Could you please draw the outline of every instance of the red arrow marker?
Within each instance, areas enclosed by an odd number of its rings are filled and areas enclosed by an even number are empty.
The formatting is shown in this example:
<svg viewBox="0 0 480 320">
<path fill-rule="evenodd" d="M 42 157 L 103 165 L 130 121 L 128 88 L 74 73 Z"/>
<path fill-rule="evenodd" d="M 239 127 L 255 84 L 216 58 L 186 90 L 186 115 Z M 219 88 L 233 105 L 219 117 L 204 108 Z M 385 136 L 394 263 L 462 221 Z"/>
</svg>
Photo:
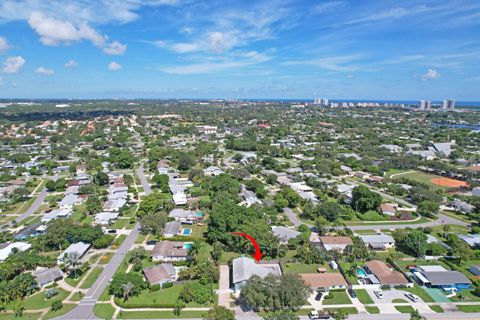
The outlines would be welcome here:
<svg viewBox="0 0 480 320">
<path fill-rule="evenodd" d="M 247 234 L 239 232 L 232 232 L 232 234 L 243 236 L 247 238 L 247 239 L 251 241 L 255 249 L 255 253 L 253 256 L 253 257 L 258 263 L 262 258 L 263 254 L 260 251 L 259 245 L 253 237 Z"/>
</svg>

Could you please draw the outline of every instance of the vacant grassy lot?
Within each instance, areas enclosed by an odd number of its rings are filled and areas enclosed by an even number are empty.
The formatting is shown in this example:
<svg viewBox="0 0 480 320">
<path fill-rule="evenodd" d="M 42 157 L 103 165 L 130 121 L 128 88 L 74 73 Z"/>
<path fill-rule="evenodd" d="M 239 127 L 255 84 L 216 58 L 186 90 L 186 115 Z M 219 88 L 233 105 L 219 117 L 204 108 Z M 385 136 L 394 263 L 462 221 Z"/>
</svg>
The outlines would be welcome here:
<svg viewBox="0 0 480 320">
<path fill-rule="evenodd" d="M 443 190 L 447 190 L 451 188 L 447 187 L 446 187 L 435 184 L 430 181 L 433 179 L 437 178 L 441 178 L 443 177 L 433 174 L 431 174 L 419 171 L 415 171 L 417 172 L 412 172 L 395 176 L 393 179 L 395 180 L 398 179 L 405 178 L 422 183 L 426 184 L 434 188 L 440 189 Z"/>
</svg>

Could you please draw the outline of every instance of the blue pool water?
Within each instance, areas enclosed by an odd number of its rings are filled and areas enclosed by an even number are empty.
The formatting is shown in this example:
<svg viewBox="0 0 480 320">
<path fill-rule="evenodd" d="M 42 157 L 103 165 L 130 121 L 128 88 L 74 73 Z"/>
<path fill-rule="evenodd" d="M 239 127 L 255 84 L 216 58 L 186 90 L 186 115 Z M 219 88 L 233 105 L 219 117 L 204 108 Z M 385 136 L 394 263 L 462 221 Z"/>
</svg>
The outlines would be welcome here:
<svg viewBox="0 0 480 320">
<path fill-rule="evenodd" d="M 367 276 L 367 274 L 364 269 L 360 268 L 359 267 L 356 271 L 357 275 L 362 278 L 366 278 Z"/>
<path fill-rule="evenodd" d="M 203 216 L 203 213 L 201 212 L 197 212 L 197 216 L 203 217 L 201 216 Z"/>
<path fill-rule="evenodd" d="M 184 243 L 184 249 L 190 250 L 192 246 L 192 243 Z"/>
<path fill-rule="evenodd" d="M 182 234 L 185 235 L 190 235 L 192 233 L 192 229 L 183 229 Z"/>
</svg>

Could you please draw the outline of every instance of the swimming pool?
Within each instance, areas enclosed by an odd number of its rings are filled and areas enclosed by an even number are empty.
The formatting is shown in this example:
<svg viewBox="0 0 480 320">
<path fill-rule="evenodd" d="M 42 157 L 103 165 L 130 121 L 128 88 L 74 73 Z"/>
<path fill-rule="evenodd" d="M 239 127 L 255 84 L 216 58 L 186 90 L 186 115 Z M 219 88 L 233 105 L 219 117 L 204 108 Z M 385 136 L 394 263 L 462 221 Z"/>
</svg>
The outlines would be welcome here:
<svg viewBox="0 0 480 320">
<path fill-rule="evenodd" d="M 188 228 L 184 229 L 182 229 L 182 235 L 190 235 L 192 233 L 192 229 Z"/>
<path fill-rule="evenodd" d="M 366 278 L 367 276 L 367 274 L 363 268 L 358 268 L 356 271 L 358 277 L 362 278 Z"/>
<path fill-rule="evenodd" d="M 183 248 L 189 250 L 192 248 L 192 243 L 184 243 Z"/>
</svg>

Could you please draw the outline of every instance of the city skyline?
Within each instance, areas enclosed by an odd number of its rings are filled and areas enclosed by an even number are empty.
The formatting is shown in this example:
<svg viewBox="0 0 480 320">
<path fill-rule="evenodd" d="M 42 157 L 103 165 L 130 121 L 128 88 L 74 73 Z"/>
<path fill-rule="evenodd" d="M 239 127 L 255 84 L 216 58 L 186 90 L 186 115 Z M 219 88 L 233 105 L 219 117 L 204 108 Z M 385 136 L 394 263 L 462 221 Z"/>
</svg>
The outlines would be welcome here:
<svg viewBox="0 0 480 320">
<path fill-rule="evenodd" d="M 400 100 L 435 100 L 478 101 L 480 43 L 477 39 L 480 29 L 480 3 L 466 0 L 443 3 L 436 1 L 407 1 L 400 3 L 393 1 L 299 1 L 256 1 L 252 6 L 247 3 L 175 0 L 141 1 L 68 1 L 67 5 L 60 6 L 53 1 L 26 1 L 3 1 L 0 5 L 0 97 L 7 98 L 275 98 L 290 99 L 324 97 L 331 99 Z"/>
</svg>

